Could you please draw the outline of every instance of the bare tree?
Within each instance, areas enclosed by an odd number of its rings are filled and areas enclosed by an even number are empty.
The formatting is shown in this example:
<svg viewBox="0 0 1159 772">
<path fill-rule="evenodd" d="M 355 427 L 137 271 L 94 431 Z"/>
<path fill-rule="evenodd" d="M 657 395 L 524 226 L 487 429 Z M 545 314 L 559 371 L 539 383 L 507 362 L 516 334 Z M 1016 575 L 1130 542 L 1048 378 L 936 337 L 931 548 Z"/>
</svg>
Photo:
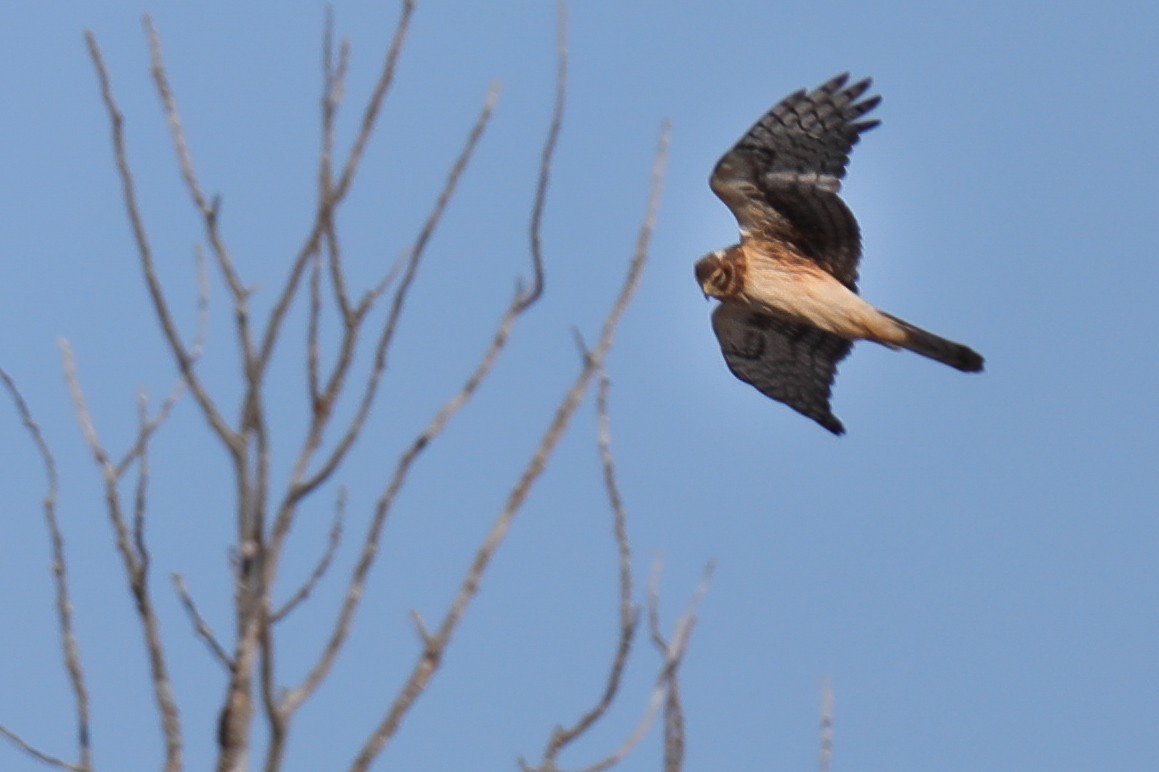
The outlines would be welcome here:
<svg viewBox="0 0 1159 772">
<path fill-rule="evenodd" d="M 288 592 L 275 592 L 286 562 L 286 542 L 304 508 L 346 465 L 380 394 L 400 320 L 423 258 L 497 108 L 498 86 L 490 88 L 436 199 L 410 247 L 374 283 L 360 290 L 352 287 L 336 219 L 356 180 L 407 41 L 415 3 L 402 0 L 400 15 L 349 152 L 336 154 L 336 126 L 351 56 L 348 42 L 335 43 L 332 19 L 328 15 L 322 44 L 323 88 L 316 206 L 299 247 L 275 288 L 269 312 L 256 314 L 250 302 L 255 291 L 235 261 L 219 220 L 220 200 L 206 193 L 195 166 L 157 31 L 148 15 L 143 20 L 154 80 L 183 182 L 200 222 L 205 246 L 197 251 L 199 323 L 189 340 L 180 331 L 170 297 L 160 279 L 154 248 L 142 208 L 110 72 L 94 34 L 85 35 L 112 134 L 113 155 L 139 264 L 154 316 L 177 371 L 177 384 L 155 410 L 142 394 L 134 440 L 119 454 L 109 449 L 97 430 L 70 346 L 61 343 L 64 371 L 83 438 L 104 482 L 104 503 L 146 651 L 166 770 L 183 769 L 185 738 L 153 582 L 154 571 L 146 532 L 150 485 L 151 445 L 179 400 L 189 396 L 230 466 L 236 493 L 232 580 L 234 624 L 231 632 L 212 631 L 180 574 L 171 575 L 173 589 L 197 635 L 223 669 L 224 693 L 218 719 L 217 770 L 281 769 L 298 710 L 314 697 L 346 647 L 391 513 L 414 465 L 491 375 L 516 328 L 544 293 L 546 270 L 541 231 L 554 155 L 564 115 L 567 75 L 565 7 L 559 2 L 555 96 L 529 219 L 531 275 L 511 296 L 473 370 L 404 449 L 378 491 L 324 644 L 300 681 L 288 684 L 278 673 L 279 624 L 304 608 L 321 581 L 333 570 L 344 530 L 346 493 L 338 494 L 329 535 L 306 579 Z M 609 386 L 603 367 L 619 322 L 641 279 L 656 215 L 667 144 L 666 126 L 656 152 L 649 197 L 625 276 L 591 348 L 581 343 L 577 372 L 459 582 L 454 598 L 433 624 L 411 612 L 420 647 L 402 688 L 384 703 L 379 720 L 351 755 L 350 770 L 368 770 L 398 732 L 402 721 L 431 683 L 489 567 L 595 379 L 599 384 L 597 440 L 619 559 L 619 631 L 608 676 L 595 703 L 573 725 L 553 730 L 536 770 L 557 770 L 559 753 L 601 719 L 618 695 L 641 615 L 635 606 L 627 518 L 610 449 Z M 0 732 L 13 746 L 53 768 L 93 770 L 89 699 L 71 609 L 64 537 L 56 516 L 57 474 L 52 455 L 14 381 L 0 373 L 49 476 L 43 511 L 52 544 L 60 641 L 74 695 L 77 747 L 71 763 L 34 747 L 6 725 Z M 677 678 L 707 578 L 667 639 L 658 618 L 658 567 L 646 592 L 649 635 L 662 656 L 659 671 L 639 724 L 618 748 L 586 769 L 608 769 L 623 760 L 662 711 L 666 771 L 683 767 L 684 723 Z M 309 407 L 305 433 L 286 470 L 274 469 L 267 383 L 273 359 L 295 303 L 306 307 L 306 342 L 301 363 Z M 209 272 L 226 288 L 233 320 L 233 340 L 242 363 L 240 404 L 227 406 L 198 370 L 208 322 Z M 254 720 L 265 722 L 266 747 L 254 748 Z M 359 352 L 369 353 L 372 364 L 364 375 L 353 366 Z M 340 321 L 332 335 L 320 321 L 327 314 Z M 349 416 L 334 408 L 342 399 L 355 406 Z"/>
</svg>

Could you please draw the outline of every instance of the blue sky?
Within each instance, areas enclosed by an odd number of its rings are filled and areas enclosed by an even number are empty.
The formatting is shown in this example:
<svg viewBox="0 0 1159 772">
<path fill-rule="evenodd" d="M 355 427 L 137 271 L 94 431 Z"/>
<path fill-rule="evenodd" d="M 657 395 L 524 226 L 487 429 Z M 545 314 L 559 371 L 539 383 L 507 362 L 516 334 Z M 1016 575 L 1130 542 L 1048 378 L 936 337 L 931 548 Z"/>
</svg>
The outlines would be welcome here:
<svg viewBox="0 0 1159 772">
<path fill-rule="evenodd" d="M 593 340 L 624 271 L 642 213 L 660 121 L 672 121 L 670 160 L 648 270 L 609 360 L 613 438 L 640 586 L 654 554 L 664 556 L 663 611 L 671 622 L 712 558 L 717 567 L 683 672 L 690 769 L 803 769 L 815 765 L 821 680 L 829 677 L 836 695 L 834 769 L 891 770 L 1147 769 L 1159 764 L 1159 439 L 1157 313 L 1159 214 L 1155 189 L 1159 7 L 1144 2 L 982 3 L 576 2 L 570 13 L 570 94 L 544 227 L 548 293 L 522 322 L 493 378 L 418 465 L 393 515 L 346 660 L 298 719 L 287 770 L 343 769 L 399 685 L 417 650 L 407 611 L 438 616 L 577 367 L 572 326 Z M 79 639 L 94 699 L 96 761 L 105 769 L 155 769 L 161 753 L 141 645 L 101 504 L 100 484 L 69 407 L 55 341 L 70 340 L 99 430 L 113 449 L 131 437 L 138 389 L 160 400 L 175 374 L 154 324 L 120 201 L 106 123 L 81 33 L 92 28 L 106 53 L 162 274 L 186 330 L 194 324 L 192 252 L 200 227 L 181 187 L 149 74 L 137 3 L 0 5 L 0 365 L 18 380 L 58 457 Z M 319 645 L 367 514 L 400 450 L 465 378 L 528 262 L 526 226 L 554 77 L 554 3 L 527 0 L 472 4 L 420 1 L 392 95 L 341 224 L 354 284 L 371 282 L 414 237 L 492 81 L 503 87 L 495 117 L 418 278 L 380 404 L 340 481 L 351 490 L 342 566 L 285 632 L 285 679 L 296 680 Z M 915 356 L 861 343 L 840 368 L 833 405 L 849 432 L 840 439 L 733 379 L 723 364 L 690 265 L 705 252 L 735 241 L 735 223 L 705 184 L 714 161 L 771 104 L 843 70 L 874 77 L 883 123 L 855 148 L 844 193 L 863 230 L 862 294 L 881 308 L 982 351 L 988 372 L 969 377 Z M 615 641 L 615 558 L 588 403 L 519 517 L 438 675 L 379 764 L 384 769 L 510 769 L 594 701 Z M 223 231 L 263 310 L 305 233 L 314 197 L 322 4 L 154 4 L 153 12 L 202 182 L 223 200 Z M 151 532 L 157 593 L 193 770 L 209 766 L 222 680 L 169 593 L 167 573 L 182 572 L 215 628 L 229 631 L 229 472 L 188 400 L 155 442 Z M 48 751 L 71 756 L 70 699 L 56 644 L 39 464 L 7 402 L 0 411 L 5 536 L 0 547 L 0 721 Z M 354 47 L 340 146 L 345 147 L 394 25 L 396 3 L 335 2 L 336 28 Z M 642 709 L 658 659 L 640 642 L 616 710 L 563 761 L 579 768 L 620 742 Z M 302 399 L 299 314 L 269 393 L 285 454 L 297 436 Z M 237 397 L 226 293 L 216 286 L 204 374 L 225 405 Z M 304 516 L 291 547 L 305 570 L 328 528 L 329 498 Z M 625 768 L 657 769 L 660 748 L 654 732 Z M 38 768 L 0 744 L 0 768 Z"/>
</svg>

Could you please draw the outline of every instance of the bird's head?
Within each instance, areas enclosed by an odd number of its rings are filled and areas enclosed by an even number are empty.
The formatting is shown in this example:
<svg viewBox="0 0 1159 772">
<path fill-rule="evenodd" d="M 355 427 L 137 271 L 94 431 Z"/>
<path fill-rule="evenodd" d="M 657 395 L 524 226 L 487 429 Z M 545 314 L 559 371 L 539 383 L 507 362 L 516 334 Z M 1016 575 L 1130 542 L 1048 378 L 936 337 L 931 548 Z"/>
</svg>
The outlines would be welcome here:
<svg viewBox="0 0 1159 772">
<path fill-rule="evenodd" d="M 728 299 L 740 291 L 743 280 L 741 266 L 733 249 L 727 250 L 716 250 L 699 260 L 694 267 L 697 281 L 706 298 Z"/>
</svg>

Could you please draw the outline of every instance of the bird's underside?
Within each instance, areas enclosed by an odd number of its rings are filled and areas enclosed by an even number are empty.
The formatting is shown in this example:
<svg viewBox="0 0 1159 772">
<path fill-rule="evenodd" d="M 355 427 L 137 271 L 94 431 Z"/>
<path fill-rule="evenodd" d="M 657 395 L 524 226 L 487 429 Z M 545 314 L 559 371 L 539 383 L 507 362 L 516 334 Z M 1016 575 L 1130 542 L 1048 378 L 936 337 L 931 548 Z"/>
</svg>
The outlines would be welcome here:
<svg viewBox="0 0 1159 772">
<path fill-rule="evenodd" d="M 877 120 L 859 120 L 879 103 L 880 97 L 861 98 L 871 84 L 867 78 L 846 88 L 847 75 L 840 75 L 811 92 L 798 91 L 776 104 L 718 163 L 709 182 L 737 218 L 742 237 L 741 244 L 711 253 L 696 264 L 696 277 L 706 295 L 722 300 L 711 320 L 729 370 L 770 398 L 781 401 L 835 433 L 845 432 L 829 405 L 837 365 L 849 352 L 854 340 L 863 339 L 910 350 L 964 371 L 980 371 L 983 358 L 969 348 L 935 335 L 874 308 L 858 296 L 856 284 L 861 250 L 858 223 L 838 195 L 850 151 L 861 133 L 877 125 Z"/>
</svg>

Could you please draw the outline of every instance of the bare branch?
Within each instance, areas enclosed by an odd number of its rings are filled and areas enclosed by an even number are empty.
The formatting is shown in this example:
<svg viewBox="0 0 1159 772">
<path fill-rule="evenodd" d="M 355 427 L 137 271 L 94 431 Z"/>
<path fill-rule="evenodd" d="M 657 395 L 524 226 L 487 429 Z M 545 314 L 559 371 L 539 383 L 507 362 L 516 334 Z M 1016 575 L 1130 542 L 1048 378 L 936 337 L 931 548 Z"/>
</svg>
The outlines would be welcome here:
<svg viewBox="0 0 1159 772">
<path fill-rule="evenodd" d="M 7 729 L 0 727 L 0 732 L 21 749 L 44 762 L 63 768 L 87 771 L 92 768 L 89 699 L 74 628 L 68 577 L 68 565 L 64 549 L 64 539 L 56 514 L 59 481 L 55 460 L 42 433 L 21 393 L 8 373 L 0 368 L 0 377 L 14 402 L 23 424 L 31 437 L 41 458 L 48 484 L 42 504 L 45 522 L 49 532 L 53 558 L 52 569 L 55 588 L 57 620 L 64 663 L 74 695 L 79 762 L 74 766 L 37 751 Z"/>
<path fill-rule="evenodd" d="M 328 261 L 335 300 L 345 324 L 349 326 L 354 320 L 341 263 L 341 254 L 338 249 L 333 214 L 333 189 L 332 166 L 335 119 L 344 94 L 346 72 L 348 67 L 350 47 L 348 41 L 344 39 L 340 46 L 338 61 L 333 60 L 333 10 L 328 6 L 323 43 L 323 74 L 324 88 L 322 102 L 322 149 L 319 166 L 319 217 L 324 220 L 324 232 L 328 241 Z"/>
<path fill-rule="evenodd" d="M 207 239 L 215 257 L 219 269 L 234 300 L 240 340 L 247 353 L 247 362 L 252 355 L 246 307 L 248 294 L 237 273 L 233 260 L 221 239 L 218 223 L 218 200 L 210 201 L 204 193 L 198 180 L 182 125 L 180 116 L 164 65 L 162 47 L 150 15 L 146 14 L 141 18 L 148 40 L 150 51 L 151 71 L 171 133 L 172 143 L 176 152 L 183 179 L 196 207 L 203 219 Z"/>
<path fill-rule="evenodd" d="M 70 345 L 66 339 L 60 339 L 57 344 L 61 354 L 66 379 L 78 421 L 83 435 L 91 451 L 107 482 L 111 478 L 115 484 L 117 478 L 115 468 L 110 464 L 108 455 L 100 442 L 76 374 L 75 364 Z M 127 552 L 132 558 L 132 550 L 127 548 Z M 126 548 L 129 543 L 126 538 Z"/>
<path fill-rule="evenodd" d="M 834 695 L 828 678 L 824 678 L 822 682 L 820 732 L 819 772 L 829 772 L 833 745 L 833 717 Z"/>
<path fill-rule="evenodd" d="M 383 102 L 393 81 L 397 62 L 405 41 L 414 7 L 414 0 L 403 0 L 399 19 L 380 74 L 363 114 L 362 124 L 336 184 L 331 188 L 329 182 L 324 183 L 315 222 L 305 242 L 298 252 L 286 281 L 268 319 L 257 362 L 259 370 L 263 370 L 268 364 L 283 321 L 293 298 L 303 270 L 309 257 L 318 250 L 320 241 L 327 228 L 335 209 L 348 192 L 360 163 L 364 149 L 371 135 Z M 341 96 L 341 85 L 347 56 L 344 43 L 339 64 L 334 71 L 336 88 L 333 93 L 334 102 Z M 328 159 L 323 166 L 328 179 Z"/>
<path fill-rule="evenodd" d="M 605 487 L 613 514 L 615 539 L 619 557 L 620 595 L 619 614 L 619 636 L 618 643 L 603 693 L 597 703 L 569 728 L 557 727 L 549 741 L 538 770 L 554 770 L 559 753 L 569 744 L 589 730 L 607 712 L 619 691 L 623 671 L 626 666 L 639 621 L 639 614 L 632 604 L 632 587 L 631 556 L 626 527 L 626 515 L 615 478 L 615 466 L 611 451 L 610 420 L 607 403 L 610 382 L 601 369 L 596 401 L 598 421 L 597 443 L 603 468 Z M 589 355 L 580 340 L 582 352 L 585 362 Z M 527 765 L 521 760 L 521 765 L 527 770 Z"/>
<path fill-rule="evenodd" d="M 433 636 L 431 635 L 425 622 L 417 610 L 412 610 L 410 614 L 414 627 L 422 642 L 424 647 L 431 646 L 434 642 Z"/>
<path fill-rule="evenodd" d="M 665 640 L 660 630 L 658 584 L 661 565 L 658 558 L 654 563 L 648 586 L 648 615 L 651 639 L 664 656 L 664 663 L 651 699 L 648 712 L 635 733 L 613 756 L 618 764 L 643 735 L 663 701 L 665 712 L 665 771 L 680 770 L 682 764 L 683 738 L 683 722 L 678 690 L 677 673 L 682 662 L 697 616 L 698 607 L 706 592 L 713 568 L 709 563 L 700 582 L 675 625 L 671 643 Z M 601 765 L 599 769 L 608 768 Z"/>
<path fill-rule="evenodd" d="M 56 768 L 73 772 L 89 772 L 91 766 L 74 765 L 37 749 L 25 741 L 20 737 L 2 725 L 0 725 L 0 736 L 4 737 L 17 748 L 41 762 Z"/>
<path fill-rule="evenodd" d="M 448 176 L 446 183 L 407 257 L 405 270 L 378 341 L 374 362 L 354 417 L 328 457 L 310 477 L 304 479 L 309 463 L 320 444 L 330 415 L 330 408 L 341 392 L 350 366 L 361 323 L 374 300 L 384 288 L 389 276 L 367 296 L 345 321 L 345 329 L 336 363 L 325 385 L 320 390 L 307 436 L 293 468 L 290 487 L 278 511 L 262 558 L 263 586 L 272 587 L 283 543 L 292 526 L 298 502 L 330 477 L 360 433 L 376 395 L 381 376 L 386 366 L 387 354 L 406 298 L 427 245 L 446 209 L 491 117 L 498 94 L 497 86 L 491 87 L 478 118 Z M 285 728 L 291 714 L 320 684 L 345 640 L 349 622 L 359 601 L 349 593 L 333 635 L 316 664 L 300 687 L 290 690 L 275 704 L 272 653 L 273 639 L 268 630 L 262 635 L 263 662 L 262 687 L 271 739 L 266 765 L 267 769 L 276 769 L 284 749 Z M 362 584 L 373 560 L 372 556 L 360 562 L 352 581 L 360 597 Z M 377 532 L 385 518 L 385 510 L 372 528 Z M 435 421 L 445 421 L 444 410 Z M 396 42 L 401 42 L 401 30 L 396 36 Z"/>
<path fill-rule="evenodd" d="M 153 418 L 145 421 L 138 431 L 137 440 L 116 465 L 116 477 L 122 477 L 131 465 L 145 449 L 153 434 L 164 425 L 172 411 L 187 389 L 187 385 L 184 379 L 178 379 Z M 197 302 L 197 329 L 189 348 L 191 363 L 195 363 L 202 353 L 208 329 L 208 306 L 209 284 L 203 253 L 200 248 L 195 248 L 195 262 L 197 270 L 198 297 Z"/>
<path fill-rule="evenodd" d="M 366 291 L 360 301 L 356 313 L 363 314 L 371 307 L 401 273 L 404 267 L 408 264 L 409 250 L 404 250 L 399 253 L 379 283 Z"/>
<path fill-rule="evenodd" d="M 346 490 L 343 486 L 340 490 L 336 504 L 334 517 L 329 535 L 326 549 L 308 579 L 290 599 L 285 602 L 281 608 L 271 615 L 269 623 L 277 623 L 290 614 L 294 609 L 310 595 L 319 582 L 325 575 L 331 564 L 341 539 L 347 496 Z"/>
<path fill-rule="evenodd" d="M 685 726 L 683 709 L 680 694 L 680 686 L 674 669 L 668 687 L 668 691 L 665 699 L 664 722 L 664 772 L 680 772 L 683 768 L 685 741 Z"/>
<path fill-rule="evenodd" d="M 379 725 L 368 739 L 352 765 L 352 770 L 359 772 L 367 769 L 397 730 L 404 716 L 427 685 L 437 669 L 444 651 L 470 603 L 475 597 L 482 577 L 534 484 L 541 474 L 582 399 L 592 376 L 600 368 L 611 345 L 615 329 L 637 286 L 647 258 L 647 251 L 658 205 L 661 179 L 666 157 L 668 131 L 666 125 L 662 131 L 652 175 L 652 183 L 647 210 L 625 281 L 605 320 L 599 341 L 564 397 L 530 461 L 509 495 L 506 504 L 495 520 L 466 575 L 430 646 L 421 653 L 407 681 Z"/>
<path fill-rule="evenodd" d="M 296 483 L 287 497 L 287 505 L 291 505 L 329 478 L 360 434 L 375 398 L 382 374 L 386 368 L 387 356 L 406 299 L 429 240 L 441 221 L 443 214 L 455 191 L 460 178 L 469 163 L 489 121 L 498 97 L 498 86 L 494 83 L 489 90 L 483 106 L 462 150 L 451 170 L 435 205 L 424 224 L 409 254 L 408 260 L 376 347 L 374 363 L 361 396 L 359 405 L 344 434 L 326 460 L 314 474 L 303 480 L 304 464 L 321 441 L 321 426 L 315 421 L 293 477 Z M 343 385 L 353 347 L 353 336 L 348 336 L 350 352 L 348 356 L 346 342 L 335 369 L 324 391 L 323 400 L 328 402 L 334 399 Z M 274 542 L 278 539 L 279 526 L 275 525 Z M 283 513 L 290 511 L 284 504 Z"/>
<path fill-rule="evenodd" d="M 147 575 L 150 563 L 150 556 L 145 544 L 145 518 L 147 507 L 147 493 L 149 476 L 148 453 L 148 441 L 141 440 L 138 444 L 141 450 L 138 456 L 138 470 L 133 509 L 133 544 L 140 561 L 141 573 Z M 148 430 L 150 424 L 147 397 L 143 392 L 138 395 L 138 437 L 142 437 Z"/>
<path fill-rule="evenodd" d="M 610 385 L 605 373 L 601 370 L 599 388 L 597 393 L 598 437 L 598 445 L 604 473 L 605 486 L 613 514 L 614 534 L 619 557 L 620 601 L 620 618 L 622 631 L 630 624 L 634 628 L 636 619 L 638 615 L 631 602 L 632 592 L 631 554 L 627 531 L 627 519 L 616 480 L 615 465 L 611 450 L 611 438 L 610 417 L 607 402 Z M 626 648 L 621 637 L 621 648 Z"/>
<path fill-rule="evenodd" d="M 321 311 L 320 258 L 316 254 L 311 261 L 311 270 L 309 286 L 309 300 L 307 322 L 307 335 L 306 368 L 309 403 L 314 413 L 327 409 L 323 404 L 319 376 L 319 361 L 320 357 L 319 336 Z"/>
<path fill-rule="evenodd" d="M 128 161 L 124 140 L 124 119 L 113 97 L 107 69 L 94 35 L 87 31 L 85 37 L 99 81 L 102 97 L 111 124 L 115 159 L 122 186 L 122 195 L 135 240 L 142 271 L 160 326 L 183 379 L 188 385 L 209 425 L 236 459 L 241 452 L 241 440 L 226 422 L 198 378 L 194 369 L 195 358 L 186 348 L 180 337 L 155 269 L 154 259 L 137 200 L 134 179 Z"/>
<path fill-rule="evenodd" d="M 148 552 L 137 548 L 145 546 L 133 538 L 125 517 L 119 490 L 119 476 L 97 434 L 77 376 L 75 362 L 68 342 L 62 339 L 59 344 L 67 383 L 82 432 L 101 471 L 105 488 L 106 510 L 114 530 L 117 550 L 121 556 L 130 591 L 136 603 L 136 610 L 141 625 L 150 666 L 154 696 L 161 719 L 161 728 L 166 750 L 165 772 L 176 772 L 182 767 L 182 743 L 180 721 L 169 678 L 157 619 L 148 586 Z M 142 508 L 148 471 L 142 464 L 134 507 Z M 143 419 L 136 442 L 140 443 L 149 423 Z M 143 511 L 135 511 L 134 518 L 143 518 Z M 143 523 L 134 527 L 139 532 L 143 531 Z"/>
<path fill-rule="evenodd" d="M 621 763 L 646 735 L 661 708 L 665 709 L 665 772 L 681 770 L 683 746 L 683 723 L 676 677 L 686 651 L 700 602 L 706 592 L 712 569 L 711 563 L 707 566 L 702 579 L 676 623 L 671 643 L 666 642 L 660 630 L 658 584 L 661 564 L 658 558 L 654 561 L 647 588 L 649 626 L 651 638 L 663 655 L 663 663 L 643 715 L 628 737 L 617 750 L 597 763 L 583 769 L 582 772 L 602 772 Z M 544 765 L 539 772 L 559 772 L 555 766 Z"/>
<path fill-rule="evenodd" d="M 677 674 L 696 621 L 696 612 L 708 586 L 714 566 L 712 561 L 706 566 L 703 577 L 683 613 L 676 623 L 671 642 L 665 640 L 660 630 L 658 585 L 660 565 L 657 560 L 648 589 L 648 615 L 651 639 L 665 657 L 665 667 L 661 677 L 667 676 L 668 686 L 664 701 L 664 767 L 666 772 L 679 772 L 683 767 L 685 740 L 683 710 L 680 698 Z"/>
<path fill-rule="evenodd" d="M 224 648 L 219 642 L 206 621 L 200 613 L 185 584 L 182 576 L 175 572 L 169 575 L 179 599 L 197 634 L 206 644 L 217 661 L 228 671 L 232 666 L 232 660 Z"/>
<path fill-rule="evenodd" d="M 376 503 L 374 516 L 363 542 L 362 552 L 347 587 L 346 596 L 330 637 L 317 662 L 300 686 L 286 691 L 283 701 L 283 709 L 288 712 L 293 711 L 313 693 L 329 671 L 348 636 L 353 618 L 362 597 L 367 577 L 377 555 L 381 533 L 396 496 L 401 490 L 413 464 L 433 439 L 439 435 L 453 416 L 467 403 L 491 370 L 508 339 L 519 314 L 517 297 L 512 302 L 500 323 L 489 346 L 476 368 L 460 391 L 449 399 L 400 457 L 390 481 Z"/>
<path fill-rule="evenodd" d="M 465 405 L 489 373 L 503 348 L 518 317 L 517 298 L 506 312 L 486 352 L 462 389 L 447 401 L 431 421 L 402 454 L 389 483 L 376 503 L 374 516 L 363 543 L 362 553 L 349 582 L 345 598 L 329 640 L 315 665 L 299 687 L 287 691 L 283 700 L 284 710 L 293 711 L 312 694 L 321 683 L 336 659 L 349 634 L 354 615 L 362 598 L 367 577 L 377 555 L 381 533 L 394 501 L 404 485 L 413 464 L 434 438 L 438 436 L 452 417 Z M 419 631 L 425 642 L 432 640 L 423 626 Z"/>
<path fill-rule="evenodd" d="M 365 109 L 360 130 L 350 151 L 335 188 L 334 194 L 335 198 L 343 198 L 352 183 L 360 163 L 362 155 L 371 136 L 384 99 L 393 82 L 396 65 L 408 32 L 410 22 L 414 9 L 414 0 L 403 0 L 401 10 L 400 18 L 384 61 L 383 69 Z"/>
<path fill-rule="evenodd" d="M 520 312 L 536 302 L 543 293 L 545 277 L 541 243 L 541 228 L 554 153 L 562 125 L 566 96 L 568 54 L 567 41 L 566 0 L 557 0 L 557 69 L 554 106 L 547 138 L 542 150 L 540 169 L 529 228 L 534 275 L 532 286 L 520 299 Z"/>
</svg>

